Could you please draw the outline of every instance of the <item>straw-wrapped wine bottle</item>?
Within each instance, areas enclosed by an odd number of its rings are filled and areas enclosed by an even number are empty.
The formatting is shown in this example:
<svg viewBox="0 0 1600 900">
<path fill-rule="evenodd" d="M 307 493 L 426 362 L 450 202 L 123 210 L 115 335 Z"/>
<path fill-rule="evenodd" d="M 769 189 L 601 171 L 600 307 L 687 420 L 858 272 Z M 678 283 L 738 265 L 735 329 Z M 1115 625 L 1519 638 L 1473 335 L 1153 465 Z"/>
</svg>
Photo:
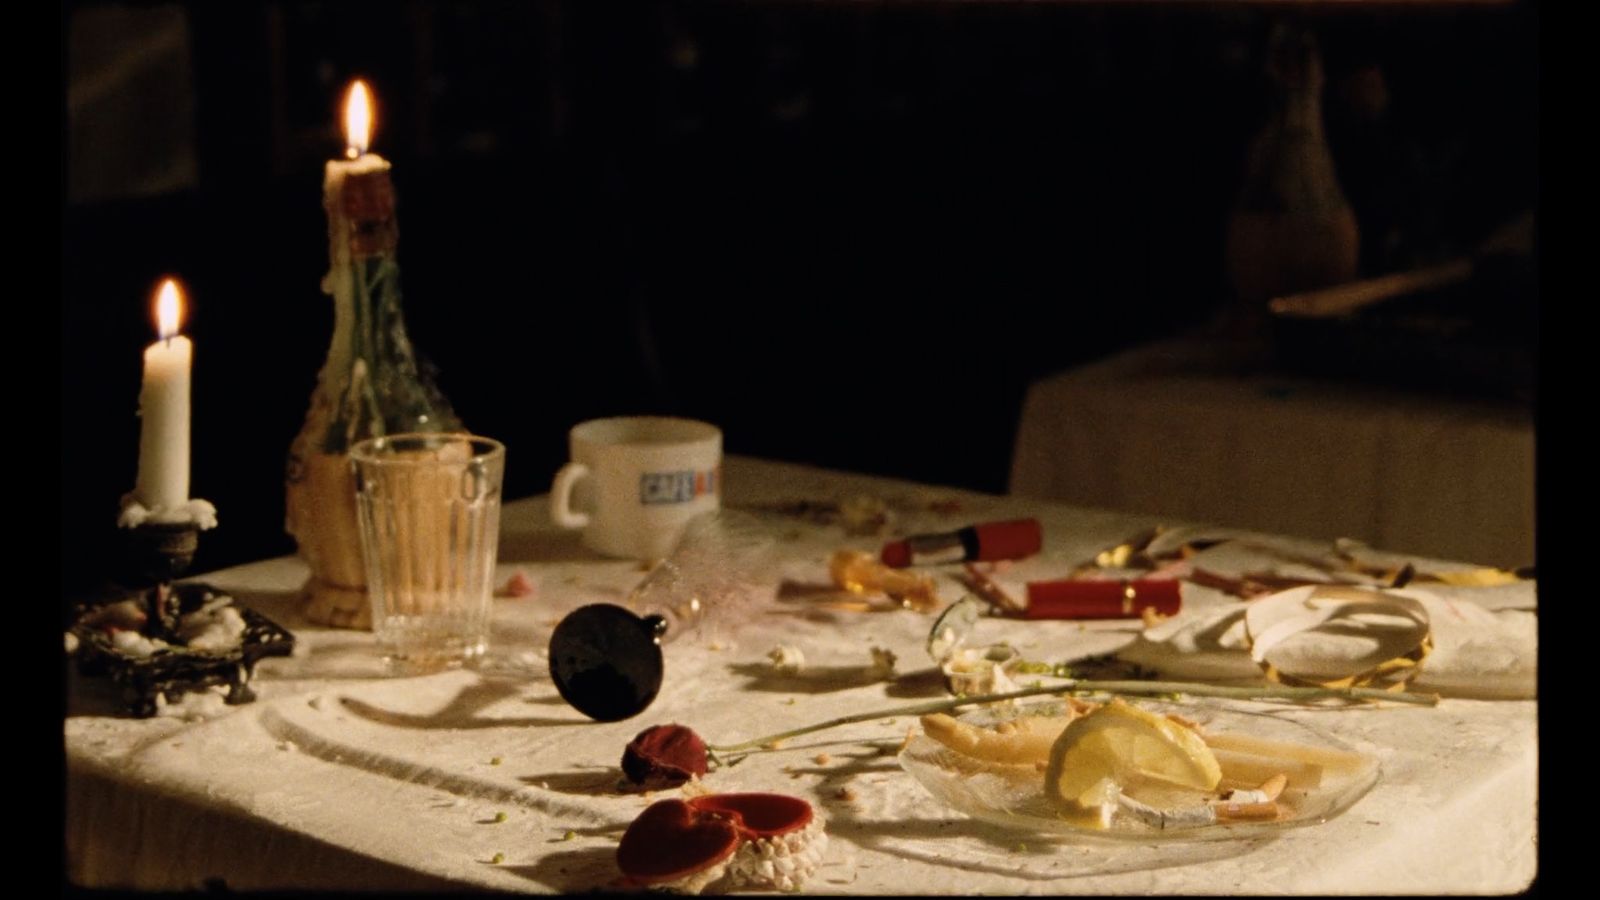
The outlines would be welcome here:
<svg viewBox="0 0 1600 900">
<path fill-rule="evenodd" d="M 322 287 L 335 303 L 334 329 L 328 356 L 320 372 L 306 420 L 290 451 L 287 469 L 286 525 L 311 569 L 305 615 L 315 623 L 344 627 L 371 628 L 351 466 L 347 453 L 352 444 L 367 437 L 408 432 L 462 431 L 461 426 L 447 401 L 417 361 L 403 321 L 396 246 L 395 196 L 387 162 L 375 154 L 363 153 L 352 161 L 329 161 L 324 181 L 324 204 L 329 222 L 331 266 Z"/>
</svg>

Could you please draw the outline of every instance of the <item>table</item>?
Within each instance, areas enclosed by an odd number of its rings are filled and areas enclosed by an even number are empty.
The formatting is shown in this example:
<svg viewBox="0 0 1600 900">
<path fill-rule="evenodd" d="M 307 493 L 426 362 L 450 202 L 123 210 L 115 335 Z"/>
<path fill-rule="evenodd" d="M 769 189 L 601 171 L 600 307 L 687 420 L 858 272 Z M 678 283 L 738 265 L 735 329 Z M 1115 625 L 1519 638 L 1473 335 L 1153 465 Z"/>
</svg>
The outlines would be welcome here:
<svg viewBox="0 0 1600 900">
<path fill-rule="evenodd" d="M 1014 451 L 1009 491 L 1079 505 L 1144 512 L 1314 538 L 1352 537 L 1388 549 L 1511 567 L 1533 564 L 1535 557 L 1535 434 L 1531 409 L 1276 373 L 1239 348 L 1216 340 L 1180 338 L 1141 347 L 1038 381 L 1027 392 Z"/>
<path fill-rule="evenodd" d="M 297 617 L 294 598 L 306 571 L 295 558 L 274 559 L 209 574 L 204 579 L 292 628 L 302 646 L 293 657 L 262 662 L 256 703 L 227 708 L 216 695 L 197 695 L 144 721 L 119 717 L 106 683 L 70 676 L 65 731 L 67 770 L 65 833 L 69 879 L 80 885 L 144 888 L 479 889 L 561 893 L 605 887 L 617 877 L 613 853 L 622 830 L 653 798 L 614 791 L 622 748 L 649 725 L 678 721 L 721 743 L 938 694 L 940 686 L 923 646 L 932 617 L 904 610 L 881 613 L 824 611 L 804 598 L 772 602 L 773 612 L 729 611 L 739 630 L 668 644 L 666 683 L 654 706 L 631 721 L 594 724 L 563 704 L 538 664 L 544 641 L 559 615 L 585 602 L 616 601 L 642 577 L 638 564 L 600 559 L 548 523 L 544 497 L 507 503 L 503 521 L 501 578 L 521 567 L 538 583 L 537 597 L 495 600 L 494 659 L 483 669 L 400 679 L 381 677 L 370 634 L 319 629 Z M 999 830 L 940 807 L 877 746 L 898 743 L 916 719 L 902 716 L 810 735 L 707 777 L 716 790 L 772 790 L 805 796 L 826 815 L 831 842 L 826 861 L 805 890 L 818 893 L 1497 893 L 1521 890 L 1536 874 L 1537 703 L 1443 700 L 1437 707 L 1288 711 L 1381 758 L 1383 779 L 1345 815 L 1268 840 L 1114 845 L 1046 839 Z M 1059 570 L 1151 524 L 1153 519 L 732 457 L 724 464 L 727 505 L 872 496 L 887 505 L 900 528 L 949 527 L 1001 516 L 1037 515 L 1045 525 L 1046 550 L 1024 565 Z M 881 539 L 848 536 L 836 526 L 782 518 L 770 585 L 826 582 L 826 556 L 843 545 L 875 550 Z M 1132 637 L 1131 623 L 994 622 L 1024 653 L 1049 658 L 1111 650 Z M 840 677 L 796 682 L 772 675 L 765 655 L 779 642 L 802 648 L 810 670 Z M 890 682 L 855 679 L 875 645 L 896 653 L 900 677 Z M 953 581 L 940 583 L 944 600 L 961 596 Z"/>
</svg>

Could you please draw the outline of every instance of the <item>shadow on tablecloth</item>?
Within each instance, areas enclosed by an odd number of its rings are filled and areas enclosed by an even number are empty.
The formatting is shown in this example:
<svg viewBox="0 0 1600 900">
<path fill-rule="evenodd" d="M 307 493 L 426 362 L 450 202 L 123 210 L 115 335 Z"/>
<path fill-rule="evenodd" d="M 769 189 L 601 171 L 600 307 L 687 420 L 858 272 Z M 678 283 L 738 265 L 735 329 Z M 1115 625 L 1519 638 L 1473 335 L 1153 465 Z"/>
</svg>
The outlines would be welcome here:
<svg viewBox="0 0 1600 900">
<path fill-rule="evenodd" d="M 608 559 L 582 544 L 582 533 L 578 531 L 541 530 L 503 530 L 500 536 L 498 555 L 499 562 L 503 564 L 529 563 L 593 562 Z"/>
<path fill-rule="evenodd" d="M 615 847 L 607 846 L 586 848 L 552 853 L 529 865 L 507 865 L 503 868 L 558 893 L 568 893 L 604 890 L 620 880 L 622 874 L 617 867 Z"/>
</svg>

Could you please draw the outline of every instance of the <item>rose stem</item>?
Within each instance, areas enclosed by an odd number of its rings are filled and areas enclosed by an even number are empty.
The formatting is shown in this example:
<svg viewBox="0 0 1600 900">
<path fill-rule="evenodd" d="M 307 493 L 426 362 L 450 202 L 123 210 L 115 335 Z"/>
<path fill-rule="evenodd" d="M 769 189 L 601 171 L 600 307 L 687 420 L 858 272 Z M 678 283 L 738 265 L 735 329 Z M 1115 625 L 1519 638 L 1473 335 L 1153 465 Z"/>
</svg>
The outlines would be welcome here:
<svg viewBox="0 0 1600 900">
<path fill-rule="evenodd" d="M 709 751 L 727 753 L 758 749 L 775 742 L 843 725 L 890 717 L 947 712 L 966 706 L 1030 697 L 1082 692 L 1141 695 L 1178 693 L 1198 696 L 1243 699 L 1276 699 L 1302 701 L 1325 699 L 1363 700 L 1388 700 L 1403 703 L 1432 706 L 1438 703 L 1438 695 L 1396 692 L 1380 689 L 1355 687 L 1337 688 L 1275 686 L 1254 687 L 1246 686 L 1234 687 L 1182 682 L 1158 681 L 1108 681 L 1070 680 L 1065 683 L 1001 693 L 955 698 L 844 716 L 800 728 L 729 745 L 708 745 Z"/>
</svg>

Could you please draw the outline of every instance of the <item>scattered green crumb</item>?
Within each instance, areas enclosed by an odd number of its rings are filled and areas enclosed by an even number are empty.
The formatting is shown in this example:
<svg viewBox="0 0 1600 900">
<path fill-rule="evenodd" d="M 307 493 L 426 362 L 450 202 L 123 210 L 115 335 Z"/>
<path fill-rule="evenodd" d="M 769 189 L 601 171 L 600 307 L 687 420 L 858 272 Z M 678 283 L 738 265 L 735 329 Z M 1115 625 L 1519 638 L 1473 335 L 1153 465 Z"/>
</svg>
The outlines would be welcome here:
<svg viewBox="0 0 1600 900">
<path fill-rule="evenodd" d="M 505 861 L 505 857 L 504 853 L 498 852 L 494 854 L 491 860 L 491 864 L 499 865 Z"/>
<path fill-rule="evenodd" d="M 488 763 L 492 766 L 498 766 L 502 764 L 502 758 L 498 756 L 494 756 Z"/>
<path fill-rule="evenodd" d="M 1024 843 L 1018 843 L 1015 848 L 1015 852 L 1023 853 L 1027 851 L 1027 845 Z"/>
<path fill-rule="evenodd" d="M 576 839 L 578 836 L 574 830 L 567 830 L 563 835 L 561 839 L 563 841 L 570 841 Z"/>
<path fill-rule="evenodd" d="M 1055 677 L 1062 678 L 1069 678 L 1073 677 L 1073 673 L 1071 667 L 1064 663 L 1058 663 L 1053 668 L 1052 673 Z"/>
<path fill-rule="evenodd" d="M 785 705 L 794 705 L 797 699 L 790 697 L 780 701 Z"/>
<path fill-rule="evenodd" d="M 1173 692 L 1162 695 L 1164 699 L 1171 701 L 1180 701 L 1183 699 L 1183 695 L 1178 692 Z"/>
<path fill-rule="evenodd" d="M 501 823 L 506 821 L 508 817 L 507 813 L 503 811 L 497 811 L 493 818 L 493 822 L 497 823 Z"/>
</svg>

